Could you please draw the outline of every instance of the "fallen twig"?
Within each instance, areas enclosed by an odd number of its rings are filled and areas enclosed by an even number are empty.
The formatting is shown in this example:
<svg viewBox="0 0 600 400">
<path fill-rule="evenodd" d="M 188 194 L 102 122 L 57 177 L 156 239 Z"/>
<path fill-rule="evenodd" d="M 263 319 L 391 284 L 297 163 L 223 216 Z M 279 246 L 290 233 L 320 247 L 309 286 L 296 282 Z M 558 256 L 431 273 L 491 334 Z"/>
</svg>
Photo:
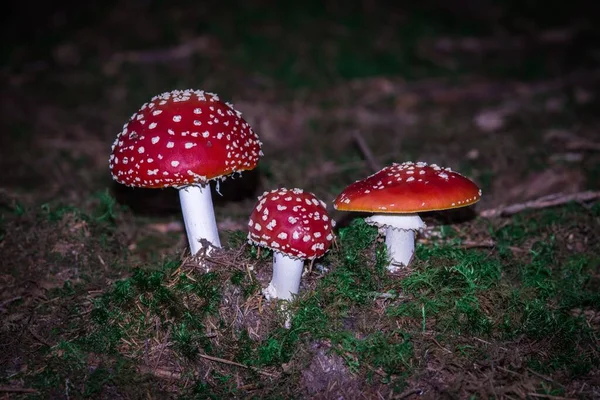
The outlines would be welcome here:
<svg viewBox="0 0 600 400">
<path fill-rule="evenodd" d="M 479 338 L 475 337 L 473 337 L 473 339 L 480 342 L 490 346 L 493 346 L 492 343 L 489 342 Z M 496 346 L 500 349 L 504 351 L 508 351 L 508 349 L 504 347 L 500 346 Z"/>
<path fill-rule="evenodd" d="M 476 241 L 471 241 L 467 240 L 462 242 L 461 246 L 466 249 L 477 248 L 490 248 L 495 247 L 496 243 L 492 240 Z"/>
<path fill-rule="evenodd" d="M 46 340 L 33 330 L 31 326 L 28 327 L 28 332 L 38 341 L 43 344 L 49 347 L 53 347 L 54 345 Z"/>
<path fill-rule="evenodd" d="M 553 384 L 557 384 L 562 387 L 565 387 L 561 384 L 556 382 L 551 378 L 542 374 L 539 373 L 530 368 L 528 368 L 527 371 L 540 378 L 548 382 L 552 382 Z"/>
<path fill-rule="evenodd" d="M 473 37 L 465 37 L 453 38 L 447 37 L 437 40 L 433 43 L 425 43 L 421 46 L 432 46 L 436 52 L 468 52 L 466 53 L 477 52 L 511 51 L 518 49 L 525 49 L 537 45 L 563 45 L 573 39 L 579 31 L 573 28 L 558 29 L 543 31 L 534 35 L 524 36 L 494 37 L 487 37 L 483 38 Z"/>
<path fill-rule="evenodd" d="M 467 101 L 487 101 L 505 99 L 522 101 L 543 94 L 562 90 L 573 85 L 591 85 L 600 82 L 600 69 L 591 69 L 593 70 L 577 71 L 559 78 L 531 82 L 509 81 L 502 82 L 483 80 L 477 77 L 466 78 L 457 83 L 450 84 L 445 80 L 437 78 L 425 80 L 410 84 L 404 82 L 397 84 L 390 83 L 399 102 L 406 98 L 410 100 L 413 104 L 417 103 L 430 102 L 441 104 L 455 103 Z M 351 110 L 351 112 L 341 113 L 340 118 L 356 119 L 356 110 Z"/>
<path fill-rule="evenodd" d="M 4 386 L 0 386 L 0 392 L 25 393 L 39 393 L 38 389 L 28 388 L 10 387 Z"/>
<path fill-rule="evenodd" d="M 170 324 L 165 335 L 163 339 L 163 342 L 160 351 L 156 360 L 154 364 L 155 371 L 158 367 L 161 358 L 167 346 L 168 340 L 170 338 L 172 326 L 171 328 Z"/>
<path fill-rule="evenodd" d="M 504 217 L 516 214 L 526 210 L 531 210 L 552 207 L 565 204 L 571 202 L 576 202 L 583 203 L 593 201 L 600 199 L 600 191 L 586 191 L 584 192 L 572 193 L 568 194 L 560 193 L 553 194 L 541 197 L 537 199 L 525 202 L 490 209 L 482 211 L 479 215 L 485 218 Z"/>
<path fill-rule="evenodd" d="M 423 393 L 423 389 L 415 388 L 417 389 L 410 389 L 400 394 L 393 397 L 393 399 L 404 399 L 409 397 L 413 395 L 421 396 Z"/>
<path fill-rule="evenodd" d="M 3 309 L 5 305 L 6 305 L 10 304 L 14 302 L 22 299 L 22 296 L 18 296 L 11 298 L 1 302 L 0 305 L 0 309 Z"/>
<path fill-rule="evenodd" d="M 248 369 L 265 376 L 274 377 L 275 375 L 259 369 L 239 363 L 229 360 L 217 357 L 207 355 L 203 354 L 198 354 L 199 357 L 212 361 L 239 367 L 246 369 Z"/>
<path fill-rule="evenodd" d="M 358 130 L 354 130 L 352 133 L 353 138 L 366 161 L 369 167 L 374 173 L 378 171 L 382 168 L 380 164 L 374 156 L 364 138 Z"/>
<path fill-rule="evenodd" d="M 452 354 L 452 351 L 447 348 L 443 346 L 433 337 L 431 337 L 431 340 L 440 348 L 446 352 L 450 354 Z"/>
<path fill-rule="evenodd" d="M 587 151 L 591 152 L 596 151 L 600 151 L 600 143 L 584 140 L 580 140 L 569 142 L 565 145 L 565 149 L 572 151 Z"/>
<path fill-rule="evenodd" d="M 111 58 L 111 62 L 119 64 L 123 62 L 150 64 L 170 62 L 189 58 L 195 54 L 205 52 L 209 49 L 212 44 L 210 38 L 203 36 L 199 36 L 191 39 L 173 47 L 148 50 L 130 51 L 114 54 Z"/>
<path fill-rule="evenodd" d="M 554 400 L 576 400 L 575 398 L 569 397 L 556 396 L 547 394 L 542 394 L 530 392 L 531 393 L 527 393 L 528 396 L 538 398 Z"/>
<path fill-rule="evenodd" d="M 500 370 L 511 374 L 516 376 L 523 377 L 524 377 L 524 375 L 515 371 L 513 371 L 509 369 L 499 366 L 495 367 Z"/>
<path fill-rule="evenodd" d="M 544 141 L 551 141 L 555 140 L 561 142 L 561 146 L 564 150 L 571 151 L 579 151 L 583 152 L 588 151 L 590 152 L 595 151 L 600 151 L 600 143 L 578 136 L 568 131 L 557 129 L 551 129 L 544 136 Z"/>
<path fill-rule="evenodd" d="M 182 222 L 178 221 L 173 221 L 166 223 L 161 223 L 149 224 L 145 226 L 150 229 L 161 233 L 178 232 L 183 232 L 185 228 Z"/>
<path fill-rule="evenodd" d="M 386 378 L 389 376 L 385 372 L 380 369 L 377 369 L 367 364 L 365 364 L 367 368 L 368 369 L 373 372 L 382 377 Z"/>
<path fill-rule="evenodd" d="M 170 371 L 165 369 L 159 368 L 153 368 L 146 366 L 138 366 L 138 371 L 142 374 L 149 374 L 154 376 L 160 379 L 177 380 L 181 379 L 181 374 L 178 372 Z"/>
</svg>

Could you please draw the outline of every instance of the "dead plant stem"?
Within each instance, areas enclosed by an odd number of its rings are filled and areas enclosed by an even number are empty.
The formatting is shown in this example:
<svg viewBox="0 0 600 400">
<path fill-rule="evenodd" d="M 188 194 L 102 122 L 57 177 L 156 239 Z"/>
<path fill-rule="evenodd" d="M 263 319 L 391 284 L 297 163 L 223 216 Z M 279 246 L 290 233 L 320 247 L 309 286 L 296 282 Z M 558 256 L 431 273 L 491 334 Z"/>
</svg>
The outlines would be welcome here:
<svg viewBox="0 0 600 400">
<path fill-rule="evenodd" d="M 276 376 L 272 374 L 246 365 L 229 360 L 204 354 L 198 354 L 200 357 L 206 359 L 210 361 L 226 364 L 243 368 L 251 370 L 265 376 L 273 377 Z"/>
<path fill-rule="evenodd" d="M 583 203 L 593 201 L 600 199 L 600 191 L 585 191 L 583 192 L 571 193 L 567 194 L 563 193 L 556 193 L 541 197 L 537 199 L 521 203 L 518 203 L 506 206 L 502 206 L 482 211 L 479 215 L 485 218 L 504 217 L 510 216 L 528 210 L 540 209 L 552 207 L 565 204 L 573 201 Z"/>
<path fill-rule="evenodd" d="M 369 167 L 372 171 L 374 173 L 378 171 L 382 168 L 380 164 L 374 156 L 370 148 L 366 142 L 364 138 L 358 130 L 354 130 L 352 133 L 355 142 L 362 154 Z"/>
<path fill-rule="evenodd" d="M 31 388 L 7 387 L 9 386 L 0 386 L 0 392 L 15 393 L 39 393 L 39 391 L 35 389 Z"/>
<path fill-rule="evenodd" d="M 576 400 L 575 398 L 567 397 L 557 396 L 546 394 L 540 394 L 531 392 L 526 394 L 531 397 L 538 398 L 554 400 Z"/>
</svg>

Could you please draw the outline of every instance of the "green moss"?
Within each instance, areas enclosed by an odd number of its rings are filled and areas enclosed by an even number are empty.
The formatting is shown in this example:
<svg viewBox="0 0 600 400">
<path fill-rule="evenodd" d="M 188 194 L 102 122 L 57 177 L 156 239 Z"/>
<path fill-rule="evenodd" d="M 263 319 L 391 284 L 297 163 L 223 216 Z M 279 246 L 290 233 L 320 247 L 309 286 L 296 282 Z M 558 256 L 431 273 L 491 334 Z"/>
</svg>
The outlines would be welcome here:
<svg viewBox="0 0 600 400">
<path fill-rule="evenodd" d="M 101 222 L 106 222 L 112 224 L 116 222 L 118 216 L 119 208 L 115 198 L 111 196 L 111 195 L 108 189 L 99 192 L 94 195 L 98 202 L 94 215 L 96 221 Z"/>
<path fill-rule="evenodd" d="M 239 287 L 242 291 L 244 298 L 246 298 L 260 291 L 260 283 L 248 273 L 241 271 L 236 271 L 231 275 L 230 282 Z"/>
<path fill-rule="evenodd" d="M 175 347 L 184 357 L 191 359 L 195 359 L 199 351 L 198 341 L 203 335 L 196 329 L 190 329 L 186 322 L 172 325 L 172 336 Z"/>
<path fill-rule="evenodd" d="M 78 217 L 84 220 L 89 220 L 88 216 L 84 212 L 73 206 L 67 205 L 56 205 L 48 203 L 43 203 L 40 207 L 41 214 L 45 216 L 49 222 L 54 222 L 62 220 L 65 215 L 69 214 L 73 214 Z"/>
<path fill-rule="evenodd" d="M 381 244 L 374 246 L 377 236 L 377 229 L 365 223 L 363 219 L 356 219 L 348 227 L 341 229 L 338 235 L 340 243 L 340 254 L 336 257 L 340 263 L 332 272 L 323 278 L 322 288 L 334 288 L 333 292 L 323 291 L 324 295 L 332 297 L 332 301 L 339 301 L 339 299 L 346 299 L 359 304 L 364 304 L 372 298 L 372 293 L 379 291 L 386 276 L 386 261 L 385 246 Z"/>
<path fill-rule="evenodd" d="M 299 338 L 299 330 L 289 330 L 282 328 L 278 328 L 269 337 L 260 344 L 256 351 L 256 365 L 260 366 L 279 365 L 288 362 L 293 353 L 296 344 Z"/>
<path fill-rule="evenodd" d="M 408 335 L 398 332 L 387 334 L 376 332 L 363 340 L 357 339 L 354 335 L 350 334 L 345 335 L 340 339 L 341 355 L 347 357 L 352 354 L 351 366 L 356 373 L 363 362 L 369 366 L 383 369 L 385 373 L 389 374 L 406 376 L 411 369 L 410 361 L 413 356 L 413 348 Z"/>
</svg>

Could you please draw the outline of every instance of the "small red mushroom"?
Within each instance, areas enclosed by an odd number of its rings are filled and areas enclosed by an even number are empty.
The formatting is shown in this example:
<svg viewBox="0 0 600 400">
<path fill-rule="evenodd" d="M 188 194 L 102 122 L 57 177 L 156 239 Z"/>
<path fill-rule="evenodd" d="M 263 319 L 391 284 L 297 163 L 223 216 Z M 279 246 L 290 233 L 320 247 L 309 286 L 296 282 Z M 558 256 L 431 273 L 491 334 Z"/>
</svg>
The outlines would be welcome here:
<svg viewBox="0 0 600 400">
<path fill-rule="evenodd" d="M 113 179 L 124 185 L 148 188 L 176 187 L 179 191 L 183 216 L 190 246 L 191 253 L 195 254 L 202 248 L 201 239 L 205 239 L 217 248 L 220 244 L 209 186 L 209 180 L 221 180 L 234 173 L 255 168 L 262 153 L 259 138 L 242 116 L 231 104 L 221 101 L 216 94 L 197 90 L 174 90 L 154 97 L 137 111 L 123 127 L 113 144 L 109 164 Z"/>
<path fill-rule="evenodd" d="M 290 300 L 298 292 L 305 259 L 313 260 L 324 255 L 329 248 L 334 237 L 333 230 L 335 223 L 328 215 L 325 203 L 317 198 L 314 194 L 298 189 L 288 189 L 282 188 L 265 193 L 260 197 L 249 219 L 249 232 L 248 237 L 249 243 L 269 248 L 274 251 L 273 270 L 273 276 L 269 285 L 263 292 L 268 299 L 275 298 Z"/>
<path fill-rule="evenodd" d="M 442 168 L 434 164 L 428 165 L 423 162 L 405 162 L 401 164 L 395 163 L 366 178 L 350 185 L 334 200 L 334 207 L 339 210 L 346 211 L 370 212 L 375 214 L 365 219 L 367 223 L 377 226 L 381 231 L 385 231 L 388 253 L 392 261 L 388 268 L 390 272 L 396 271 L 400 265 L 407 266 L 413 257 L 416 231 L 426 226 L 417 213 L 421 212 L 443 210 L 464 207 L 475 203 L 481 199 L 481 190 L 472 181 L 448 168 Z"/>
</svg>

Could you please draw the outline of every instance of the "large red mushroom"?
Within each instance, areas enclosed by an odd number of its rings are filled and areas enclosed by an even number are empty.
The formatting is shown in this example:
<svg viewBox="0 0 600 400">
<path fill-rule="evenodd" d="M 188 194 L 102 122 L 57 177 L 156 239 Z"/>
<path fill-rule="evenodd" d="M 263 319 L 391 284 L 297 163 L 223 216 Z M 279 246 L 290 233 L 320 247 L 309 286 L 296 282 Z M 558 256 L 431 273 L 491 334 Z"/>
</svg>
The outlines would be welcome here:
<svg viewBox="0 0 600 400">
<path fill-rule="evenodd" d="M 345 188 L 334 201 L 334 208 L 344 211 L 369 212 L 374 214 L 364 220 L 368 223 L 377 226 L 386 237 L 386 245 L 391 262 L 388 266 L 389 272 L 394 272 L 401 266 L 408 266 L 414 254 L 415 232 L 426 226 L 418 214 L 420 212 L 444 210 L 472 205 L 481 199 L 481 190 L 472 181 L 449 168 L 442 168 L 434 164 L 429 165 L 423 162 L 405 162 L 400 164 L 395 163 L 362 180 L 357 181 Z"/>
<path fill-rule="evenodd" d="M 333 230 L 335 223 L 328 215 L 324 202 L 318 199 L 314 194 L 298 189 L 290 189 L 280 188 L 263 194 L 259 199 L 250 217 L 248 225 L 249 232 L 248 237 L 249 243 L 269 248 L 274 252 L 272 281 L 263 292 L 268 299 L 274 298 L 290 300 L 298 293 L 305 259 L 313 260 L 324 255 L 329 248 L 334 237 Z"/>
<path fill-rule="evenodd" d="M 262 153 L 259 138 L 242 116 L 231 104 L 221 101 L 216 94 L 197 90 L 174 90 L 154 97 L 130 118 L 114 141 L 109 162 L 113 179 L 124 185 L 147 188 L 162 188 L 173 187 L 179 190 L 182 211 L 192 256 L 202 248 L 203 238 L 215 247 L 221 247 L 215 218 L 209 184 L 210 180 L 221 180 L 232 174 L 255 168 Z"/>
</svg>

